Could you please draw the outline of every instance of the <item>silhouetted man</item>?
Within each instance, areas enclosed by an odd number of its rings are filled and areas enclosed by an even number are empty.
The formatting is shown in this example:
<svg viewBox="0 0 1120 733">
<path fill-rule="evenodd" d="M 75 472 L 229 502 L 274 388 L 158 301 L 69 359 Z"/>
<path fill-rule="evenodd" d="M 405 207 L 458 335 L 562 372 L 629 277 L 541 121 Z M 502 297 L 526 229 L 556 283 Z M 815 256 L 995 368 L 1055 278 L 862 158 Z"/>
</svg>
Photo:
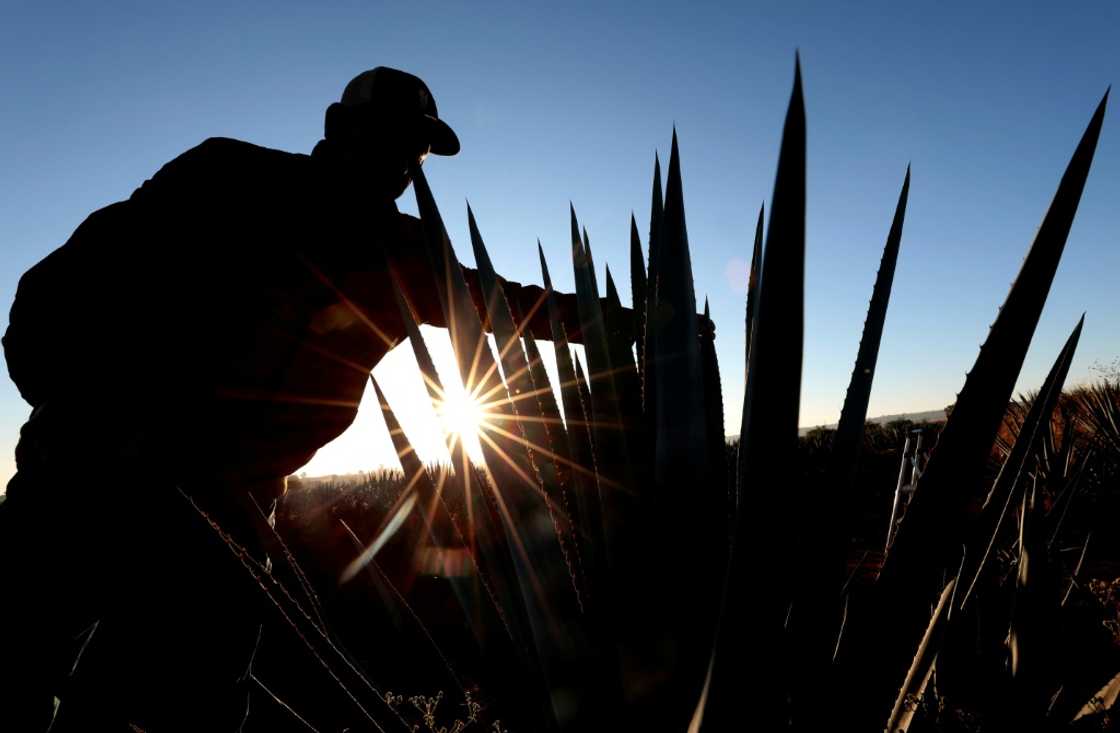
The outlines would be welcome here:
<svg viewBox="0 0 1120 733">
<path fill-rule="evenodd" d="M 284 478 L 352 423 L 371 368 L 403 336 L 385 256 L 400 263 L 401 277 L 424 322 L 443 325 L 417 220 L 399 213 L 393 201 L 410 185 L 409 171 L 429 154 L 455 155 L 460 145 L 420 78 L 384 66 L 357 76 L 326 112 L 325 135 L 309 156 L 276 151 L 229 139 L 211 138 L 167 164 L 125 200 L 91 214 L 65 243 L 22 277 L 4 343 L 10 375 L 33 410 L 17 447 L 17 473 L 0 508 L 0 663 L 13 678 L 0 684 L 0 730 L 42 730 L 50 719 L 53 696 L 63 699 L 55 729 L 118 730 L 128 722 L 150 730 L 233 730 L 244 713 L 243 679 L 257 636 L 261 600 L 235 556 L 179 494 L 180 487 L 238 543 L 259 559 L 263 554 L 249 518 L 249 494 L 265 509 L 283 492 Z M 99 624 L 66 686 L 83 633 L 95 620 Z M 541 290 L 511 287 L 526 311 Z"/>
</svg>

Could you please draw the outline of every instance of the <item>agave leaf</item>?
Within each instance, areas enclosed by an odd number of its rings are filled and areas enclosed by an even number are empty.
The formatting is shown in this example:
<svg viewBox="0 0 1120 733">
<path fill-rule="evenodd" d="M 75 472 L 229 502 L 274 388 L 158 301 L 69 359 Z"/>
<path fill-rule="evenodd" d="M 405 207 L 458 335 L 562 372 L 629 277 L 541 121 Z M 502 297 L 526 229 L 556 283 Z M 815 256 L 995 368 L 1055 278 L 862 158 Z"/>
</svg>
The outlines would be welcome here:
<svg viewBox="0 0 1120 733">
<path fill-rule="evenodd" d="M 551 385 L 535 340 L 527 336 L 524 340 L 534 390 L 539 393 L 542 416 L 541 426 L 552 454 L 551 464 L 555 473 L 557 516 L 563 524 L 564 546 L 571 548 L 571 569 L 575 581 L 577 600 L 581 609 L 585 609 L 584 600 L 587 590 L 583 556 L 586 551 L 581 545 L 575 522 L 578 510 L 573 487 L 573 469 L 577 467 L 584 468 L 573 460 L 567 435 Z"/>
<path fill-rule="evenodd" d="M 1073 719 L 1075 721 L 1082 718 L 1111 711 L 1120 695 L 1120 672 L 1086 702 Z"/>
<path fill-rule="evenodd" d="M 1063 608 L 1067 603 L 1073 590 L 1077 585 L 1090 543 L 1092 536 L 1092 531 L 1088 531 L 1079 554 L 1079 559 L 1070 575 L 1069 582 L 1060 604 Z"/>
<path fill-rule="evenodd" d="M 745 708 L 751 711 L 760 729 L 779 729 L 787 724 L 785 707 L 774 702 L 785 698 L 786 660 L 783 637 L 791 580 L 787 572 L 794 512 L 788 472 L 797 450 L 802 353 L 805 227 L 805 117 L 799 62 L 786 115 L 759 285 L 757 318 L 752 336 L 743 432 L 740 447 L 745 474 L 740 480 L 742 504 L 751 503 L 753 523 L 742 513 L 738 515 L 725 605 L 714 652 L 714 665 L 704 721 L 705 730 L 729 730 Z M 765 672 L 751 686 L 740 686 L 742 664 L 747 660 Z M 754 562 L 759 557 L 770 558 L 769 562 Z"/>
<path fill-rule="evenodd" d="M 605 298 L 609 304 L 621 308 L 621 300 L 609 268 L 609 264 L 605 265 L 606 283 L 606 293 Z"/>
<path fill-rule="evenodd" d="M 641 387 L 633 352 L 633 327 L 632 320 L 623 307 L 608 265 L 606 271 L 606 296 L 602 303 L 609 356 L 613 369 L 614 386 L 617 394 L 619 413 L 628 430 L 633 430 L 640 425 L 642 411 L 640 391 Z M 625 436 L 634 438 L 631 443 L 640 443 L 636 436 Z"/>
<path fill-rule="evenodd" d="M 578 514 L 577 530 L 583 544 L 589 547 L 590 575 L 590 592 L 596 598 L 604 592 L 600 584 L 605 582 L 606 560 L 599 495 L 598 470 L 594 455 L 590 417 L 590 405 L 579 388 L 576 369 L 560 315 L 543 251 L 538 242 L 538 248 L 543 280 L 547 294 L 546 302 L 551 326 L 562 400 L 565 414 L 570 453 L 577 464 L 591 470 L 591 476 L 577 471 L 573 476 Z"/>
<path fill-rule="evenodd" d="M 594 264 L 586 231 L 581 239 L 574 208 L 571 206 L 572 251 L 578 310 L 581 322 L 588 372 L 597 379 L 593 387 L 589 382 L 592 420 L 598 425 L 617 425 L 619 419 L 617 393 L 614 386 L 614 378 L 607 337 L 607 330 L 594 271 Z M 610 467 L 599 466 L 611 479 L 617 479 L 618 455 L 608 451 L 605 444 L 602 456 L 610 455 L 615 458 Z M 615 442 L 599 428 L 592 431 L 597 442 Z"/>
<path fill-rule="evenodd" d="M 944 633 L 945 626 L 951 614 L 951 599 L 956 582 L 951 580 L 942 591 L 940 598 L 914 656 L 905 680 L 896 699 L 886 727 L 887 733 L 905 733 L 909 728 L 932 673 Z"/>
<path fill-rule="evenodd" d="M 432 542 L 450 541 L 446 528 L 436 523 L 438 496 L 431 478 L 397 419 L 377 381 L 371 373 L 370 380 L 381 409 L 381 413 L 405 476 L 405 487 L 386 515 L 386 519 L 375 533 L 375 543 L 387 529 L 389 518 L 395 515 L 407 502 L 419 500 L 421 516 Z"/>
<path fill-rule="evenodd" d="M 1043 431 L 1044 424 L 1048 424 L 1062 391 L 1082 331 L 1084 320 L 1082 316 L 1052 366 L 1038 395 L 1033 401 L 1010 454 L 1002 466 L 986 502 L 977 533 L 977 543 L 987 541 L 983 554 L 969 553 L 980 558 L 978 564 L 962 578 L 962 582 L 968 581 L 967 590 L 961 598 L 961 609 L 965 607 L 972 595 L 999 538 L 1010 509 L 1016 502 L 1019 488 L 1022 484 L 1029 457 L 1035 454 Z"/>
<path fill-rule="evenodd" d="M 434 407 L 438 406 L 443 397 L 444 392 L 439 375 L 421 334 L 415 312 L 401 287 L 399 280 L 394 273 L 392 280 L 394 294 L 400 316 L 419 368 L 423 382 Z"/>
<path fill-rule="evenodd" d="M 834 475 L 839 483 L 837 494 L 846 498 L 833 503 L 833 507 L 843 507 L 855 499 L 851 495 L 863 436 L 872 384 L 899 251 L 910 182 L 910 167 L 908 166 L 876 278 L 852 375 L 833 442 Z"/>
<path fill-rule="evenodd" d="M 1086 451 L 1079 464 L 1077 469 L 1047 516 L 1047 530 L 1049 534 L 1048 550 L 1052 552 L 1059 537 L 1070 507 L 1081 486 L 1087 469 L 1094 456 L 1094 451 L 1091 449 Z"/>
<path fill-rule="evenodd" d="M 497 340 L 499 359 L 505 378 L 513 410 L 517 414 L 525 413 L 539 418 L 539 406 L 535 399 L 521 400 L 520 397 L 532 391 L 527 362 L 520 339 L 520 333 L 516 325 L 500 278 L 495 271 L 478 228 L 473 211 L 468 202 L 467 209 L 469 231 L 480 282 L 491 328 Z"/>
<path fill-rule="evenodd" d="M 756 226 L 752 256 L 748 279 L 746 306 L 745 326 L 744 381 L 747 377 L 752 340 L 757 314 L 758 285 L 760 280 L 762 260 L 763 228 L 765 209 L 764 202 L 760 207 Z"/>
<path fill-rule="evenodd" d="M 406 487 L 413 483 L 411 476 L 424 476 L 426 479 L 416 479 L 419 482 L 430 479 L 411 442 L 401 427 L 383 392 L 376 380 L 371 373 L 370 381 L 374 389 L 384 420 L 399 461 L 406 477 Z M 426 353 L 426 349 L 421 345 L 420 350 Z"/>
<path fill-rule="evenodd" d="M 487 346 L 481 322 L 458 261 L 422 169 L 418 167 L 414 170 L 414 189 L 424 231 L 426 250 L 435 276 L 436 290 L 447 320 L 449 333 L 464 385 L 470 391 L 484 394 L 489 392 L 498 393 L 501 388 L 501 382 L 492 355 Z"/>
<path fill-rule="evenodd" d="M 640 379 L 644 371 L 645 359 L 645 315 L 647 283 L 645 265 L 635 218 L 632 212 L 631 218 L 630 245 L 630 261 L 631 295 L 634 314 L 633 330 L 636 341 L 636 362 Z"/>
<path fill-rule="evenodd" d="M 685 217 L 677 137 L 674 129 L 667 179 L 665 211 L 659 235 L 660 271 L 658 282 L 658 301 L 663 313 L 657 325 L 654 355 L 659 377 L 653 423 L 655 427 L 655 470 L 659 492 L 669 491 L 681 475 L 702 476 L 706 442 L 702 369 L 695 296 Z"/>
<path fill-rule="evenodd" d="M 587 522 L 585 533 L 597 547 L 596 564 L 602 585 L 597 585 L 594 591 L 598 594 L 602 603 L 610 603 L 610 589 L 605 585 L 610 574 L 611 561 L 607 530 L 607 514 L 609 509 L 605 504 L 605 496 L 608 492 L 608 480 L 599 469 L 597 456 L 602 447 L 596 440 L 591 417 L 591 397 L 585 372 L 579 359 L 573 357 L 574 389 L 576 403 L 585 416 L 584 422 L 590 441 L 589 457 L 591 462 L 585 465 L 594 469 L 593 480 L 587 482 L 586 507 Z"/>
<path fill-rule="evenodd" d="M 1023 495 L 1020 513 L 1019 553 L 1009 636 L 1010 659 L 1012 680 L 1012 699 L 1005 712 L 1015 729 L 1025 730 L 1038 724 L 1046 714 L 1046 701 L 1050 700 L 1059 683 L 1055 679 L 1058 661 L 1057 646 L 1060 642 L 1052 631 L 1059 626 L 1060 599 L 1053 570 L 1045 555 L 1045 542 L 1039 530 L 1039 521 L 1042 517 L 1042 505 L 1037 493 L 1037 478 Z"/>
<path fill-rule="evenodd" d="M 579 358 L 574 358 L 575 372 L 575 379 L 578 393 L 581 399 L 581 403 L 585 405 L 590 403 L 591 399 L 587 374 Z"/>
<path fill-rule="evenodd" d="M 642 369 L 643 375 L 643 405 L 647 414 L 653 414 L 652 405 L 656 398 L 655 382 L 658 370 L 651 367 L 652 352 L 659 318 L 657 295 L 657 286 L 661 269 L 660 264 L 659 231 L 663 215 L 664 201 L 662 191 L 660 162 L 655 151 L 654 179 L 652 189 L 649 237 L 648 274 L 646 285 L 646 298 L 644 327 L 645 335 L 645 363 Z"/>
<path fill-rule="evenodd" d="M 726 523 L 726 490 L 720 484 L 718 465 L 710 463 L 709 420 L 723 421 L 721 413 L 710 412 L 705 401 L 705 375 L 687 235 L 678 138 L 674 131 L 662 220 L 657 226 L 657 317 L 647 324 L 647 387 L 653 387 L 646 400 L 647 422 L 653 433 L 652 469 L 642 491 L 653 526 L 682 538 L 670 552 L 650 528 L 640 541 L 627 543 L 642 548 L 640 555 L 631 554 L 632 577 L 637 578 L 642 562 L 660 567 L 660 576 L 670 578 L 678 592 L 651 610 L 635 608 L 629 616 L 642 615 L 642 628 L 633 623 L 627 630 L 635 639 L 644 635 L 646 648 L 661 649 L 672 658 L 647 662 L 652 666 L 672 665 L 672 671 L 647 690 L 649 715 L 666 728 L 686 728 L 704 682 L 726 553 L 726 535 L 711 532 L 712 522 Z M 627 594 L 628 598 L 640 597 L 637 591 Z M 649 466 L 650 460 L 640 460 L 638 465 Z"/>
<path fill-rule="evenodd" d="M 722 390 L 717 356 L 714 343 L 714 333 L 709 328 L 711 323 L 709 303 L 706 297 L 703 315 L 704 324 L 700 345 L 704 376 L 705 414 L 705 424 L 708 447 L 707 463 L 710 473 L 709 480 L 714 490 L 729 486 L 727 475 L 727 449 L 725 433 Z M 726 513 L 729 531 L 732 525 L 733 510 L 734 506 L 729 497 L 724 509 Z"/>
<path fill-rule="evenodd" d="M 741 412 L 740 435 L 735 472 L 735 488 L 733 498 L 734 505 L 733 509 L 737 514 L 743 488 L 741 483 L 746 471 L 745 462 L 747 453 L 743 450 L 742 436 L 746 433 L 746 417 L 748 413 L 745 407 L 747 396 L 746 384 L 750 379 L 752 346 L 757 318 L 757 303 L 762 261 L 763 223 L 765 208 L 764 203 L 760 208 L 756 226 L 747 291 L 745 325 L 744 384 L 744 408 Z"/>
</svg>

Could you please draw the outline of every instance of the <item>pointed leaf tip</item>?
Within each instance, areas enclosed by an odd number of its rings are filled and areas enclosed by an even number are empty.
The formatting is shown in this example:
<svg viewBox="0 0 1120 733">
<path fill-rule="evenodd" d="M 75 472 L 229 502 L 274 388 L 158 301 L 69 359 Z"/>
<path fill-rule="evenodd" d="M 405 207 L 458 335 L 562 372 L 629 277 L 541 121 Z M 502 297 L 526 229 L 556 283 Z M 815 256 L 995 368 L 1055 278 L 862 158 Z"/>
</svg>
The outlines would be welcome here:
<svg viewBox="0 0 1120 733">
<path fill-rule="evenodd" d="M 552 286 L 549 272 L 545 256 L 538 240 L 538 251 L 542 275 L 543 286 L 546 291 L 551 290 Z"/>
</svg>

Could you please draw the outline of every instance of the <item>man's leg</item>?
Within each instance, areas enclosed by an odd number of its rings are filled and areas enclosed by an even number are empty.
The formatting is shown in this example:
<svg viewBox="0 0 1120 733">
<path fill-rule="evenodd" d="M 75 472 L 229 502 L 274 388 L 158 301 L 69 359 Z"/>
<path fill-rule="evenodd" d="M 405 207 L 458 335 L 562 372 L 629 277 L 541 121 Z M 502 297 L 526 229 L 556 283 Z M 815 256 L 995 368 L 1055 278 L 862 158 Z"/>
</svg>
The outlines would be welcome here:
<svg viewBox="0 0 1120 733">
<path fill-rule="evenodd" d="M 135 500 L 133 509 L 144 521 L 130 531 L 135 545 L 129 561 L 128 582 L 120 587 L 111 610 L 106 613 L 76 672 L 73 693 L 61 705 L 58 731 L 82 730 L 109 708 L 127 712 L 127 720 L 148 731 L 236 731 L 245 717 L 248 692 L 247 671 L 259 637 L 264 595 L 249 569 L 259 573 L 265 557 L 243 510 L 230 507 L 228 495 L 208 493 L 193 502 L 172 487 L 161 484 Z M 204 512 L 222 528 L 217 532 L 200 513 Z M 247 550 L 250 557 L 242 558 L 231 542 Z"/>
<path fill-rule="evenodd" d="M 84 530 L 64 508 L 46 500 L 50 489 L 32 480 L 33 472 L 20 471 L 12 480 L 0 508 L 0 731 L 46 731 L 55 713 L 55 697 L 60 695 L 84 635 L 95 619 L 100 571 L 91 551 L 80 539 Z"/>
</svg>

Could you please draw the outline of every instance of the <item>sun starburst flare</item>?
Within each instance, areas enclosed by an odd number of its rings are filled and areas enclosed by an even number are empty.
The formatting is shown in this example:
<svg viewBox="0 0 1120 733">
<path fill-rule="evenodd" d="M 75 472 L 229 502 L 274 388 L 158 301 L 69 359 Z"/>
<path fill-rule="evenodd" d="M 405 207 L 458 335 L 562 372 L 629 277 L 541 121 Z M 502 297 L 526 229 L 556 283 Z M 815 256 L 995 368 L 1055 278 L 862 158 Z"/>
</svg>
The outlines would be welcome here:
<svg viewBox="0 0 1120 733">
<path fill-rule="evenodd" d="M 490 406 L 485 405 L 466 389 L 448 389 L 435 404 L 436 413 L 448 437 L 457 439 L 463 443 L 473 463 L 480 464 L 484 458 L 479 440 L 480 433 L 490 427 L 492 418 Z"/>
</svg>

